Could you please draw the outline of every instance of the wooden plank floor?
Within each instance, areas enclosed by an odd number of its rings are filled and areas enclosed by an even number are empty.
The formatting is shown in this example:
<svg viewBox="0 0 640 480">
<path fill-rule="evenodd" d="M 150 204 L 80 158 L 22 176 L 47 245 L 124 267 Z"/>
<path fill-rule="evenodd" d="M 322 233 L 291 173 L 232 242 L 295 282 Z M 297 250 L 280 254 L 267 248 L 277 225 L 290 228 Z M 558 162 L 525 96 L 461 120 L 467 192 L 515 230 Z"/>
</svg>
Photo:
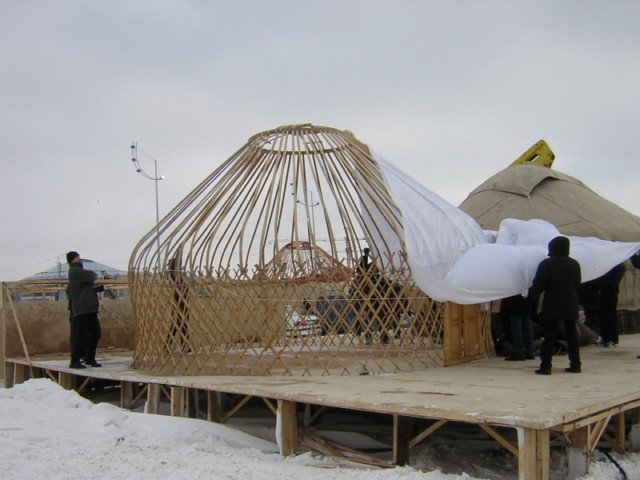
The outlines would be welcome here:
<svg viewBox="0 0 640 480">
<path fill-rule="evenodd" d="M 387 375 L 282 377 L 192 376 L 158 376 L 130 369 L 131 355 L 102 353 L 98 358 L 104 367 L 81 370 L 70 370 L 67 357 L 36 357 L 31 359 L 34 367 L 89 377 L 147 384 L 158 384 L 256 396 L 273 399 L 422 418 L 440 419 L 498 426 L 524 427 L 539 430 L 550 430 L 617 407 L 640 401 L 640 334 L 622 335 L 619 347 L 607 349 L 595 345 L 581 348 L 583 374 L 564 373 L 568 360 L 566 356 L 555 356 L 552 376 L 534 375 L 539 359 L 522 362 L 507 362 L 502 358 L 485 359 L 447 368 L 433 368 L 425 371 Z M 27 364 L 25 358 L 8 358 L 7 363 Z"/>
</svg>

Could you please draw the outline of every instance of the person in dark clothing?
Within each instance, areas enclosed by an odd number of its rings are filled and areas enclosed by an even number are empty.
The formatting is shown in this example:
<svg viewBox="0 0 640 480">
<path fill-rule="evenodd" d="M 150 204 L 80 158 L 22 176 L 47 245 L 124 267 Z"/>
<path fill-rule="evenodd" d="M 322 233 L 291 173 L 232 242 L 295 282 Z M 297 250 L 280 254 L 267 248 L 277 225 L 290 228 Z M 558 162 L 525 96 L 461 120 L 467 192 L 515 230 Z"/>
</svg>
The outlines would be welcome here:
<svg viewBox="0 0 640 480">
<path fill-rule="evenodd" d="M 617 306 L 619 290 L 619 285 L 625 273 L 625 269 L 624 264 L 619 264 L 604 275 L 599 280 L 600 296 L 598 314 L 600 325 L 600 334 L 601 338 L 600 345 L 607 347 L 616 347 L 619 340 L 617 312 Z"/>
<path fill-rule="evenodd" d="M 540 263 L 533 281 L 528 293 L 528 298 L 544 293 L 540 318 L 544 338 L 540 353 L 541 362 L 539 369 L 535 370 L 536 374 L 551 375 L 553 350 L 559 323 L 563 324 L 568 345 L 568 351 L 570 366 L 564 370 L 573 373 L 581 373 L 581 368 L 576 323 L 578 319 L 579 305 L 579 296 L 578 292 L 581 281 L 581 271 L 580 264 L 574 259 L 569 256 L 570 248 L 570 241 L 567 237 L 559 236 L 550 241 L 548 247 L 548 257 Z"/>
<path fill-rule="evenodd" d="M 356 275 L 350 287 L 350 294 L 354 301 L 354 307 L 357 313 L 356 333 L 360 334 L 364 334 L 364 343 L 368 345 L 372 343 L 372 332 L 375 328 L 374 322 L 375 318 L 375 310 L 377 306 L 375 298 L 375 288 L 379 274 L 376 266 L 372 263 L 368 263 L 366 267 L 359 267 Z"/>
<path fill-rule="evenodd" d="M 600 322 L 598 316 L 600 297 L 600 290 L 599 279 L 595 279 L 582 283 L 579 290 L 579 298 L 585 317 L 585 325 L 594 332 L 599 334 L 600 330 Z"/>
<path fill-rule="evenodd" d="M 371 264 L 372 263 L 370 259 L 370 250 L 367 246 L 363 250 L 363 254 L 359 262 L 358 269 L 360 274 L 366 274 L 368 271 Z"/>
<path fill-rule="evenodd" d="M 66 256 L 69 265 L 67 293 L 69 301 L 71 316 L 71 331 L 70 340 L 71 360 L 69 368 L 82 369 L 88 365 L 94 367 L 102 367 L 96 360 L 96 349 L 101 336 L 101 330 L 98 316 L 99 306 L 98 294 L 105 287 L 94 285 L 98 275 L 93 271 L 84 269 L 80 255 L 74 251 L 70 251 Z M 80 361 L 84 356 L 85 365 Z"/>
<path fill-rule="evenodd" d="M 353 307 L 356 317 L 355 326 L 355 330 L 357 334 L 365 333 L 364 343 L 368 344 L 371 343 L 370 327 L 371 319 L 371 311 L 368 300 L 371 295 L 373 288 L 371 273 L 374 269 L 374 265 L 370 258 L 370 249 L 366 246 L 360 259 L 353 279 L 349 288 L 349 294 L 353 301 Z"/>
<path fill-rule="evenodd" d="M 517 295 L 502 299 L 500 314 L 506 316 L 510 325 L 511 337 L 512 351 L 511 355 L 505 358 L 506 361 L 523 361 L 527 359 L 531 360 L 535 358 L 535 354 L 533 346 L 533 332 L 530 318 L 531 306 L 530 297 L 525 298 L 521 295 Z"/>
</svg>

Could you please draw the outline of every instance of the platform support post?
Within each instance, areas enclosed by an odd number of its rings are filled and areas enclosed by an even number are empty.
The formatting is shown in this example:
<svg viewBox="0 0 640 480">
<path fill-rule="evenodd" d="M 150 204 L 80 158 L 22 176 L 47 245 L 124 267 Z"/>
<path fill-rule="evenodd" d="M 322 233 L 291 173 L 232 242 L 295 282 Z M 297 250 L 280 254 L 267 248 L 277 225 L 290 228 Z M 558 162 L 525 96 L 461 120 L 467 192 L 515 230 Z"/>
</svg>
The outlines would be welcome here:
<svg viewBox="0 0 640 480">
<path fill-rule="evenodd" d="M 74 389 L 75 381 L 75 375 L 68 373 L 63 372 L 59 372 L 58 377 L 58 384 L 62 387 L 68 390 L 70 390 Z"/>
<path fill-rule="evenodd" d="M 631 421 L 630 444 L 630 448 L 635 452 L 640 452 L 640 407 L 632 409 L 631 414 Z"/>
<path fill-rule="evenodd" d="M 571 480 L 584 476 L 588 473 L 589 465 L 591 459 L 590 448 L 590 432 L 589 425 L 569 432 L 570 442 L 566 445 L 567 463 L 568 466 L 566 479 Z"/>
<path fill-rule="evenodd" d="M 171 416 L 175 416 L 180 417 L 184 416 L 185 406 L 185 388 L 183 387 L 171 386 Z"/>
<path fill-rule="evenodd" d="M 393 462 L 397 465 L 408 465 L 410 458 L 410 443 L 412 435 L 413 418 L 394 414 L 393 417 Z"/>
<path fill-rule="evenodd" d="M 630 443 L 630 447 L 633 452 L 640 452 L 640 408 L 634 408 L 631 412 L 631 420 Z"/>
<path fill-rule="evenodd" d="M 197 414 L 199 403 L 199 393 L 198 389 L 192 388 L 187 388 L 185 398 L 186 396 L 186 406 L 185 413 L 188 418 L 197 418 Z"/>
<path fill-rule="evenodd" d="M 609 437 L 605 429 L 603 436 L 612 446 L 616 451 L 617 453 L 622 454 L 626 453 L 627 448 L 625 434 L 626 430 L 625 413 L 621 412 L 614 416 L 615 420 L 614 424 L 615 432 L 613 437 Z"/>
<path fill-rule="evenodd" d="M 8 388 L 12 388 L 15 384 L 14 379 L 14 364 L 5 361 L 4 364 L 4 387 L 8 389 Z"/>
<path fill-rule="evenodd" d="M 518 450 L 519 474 L 519 480 L 549 480 L 550 476 L 550 464 L 549 460 L 550 452 L 549 430 L 538 430 L 527 428 L 517 428 L 519 449 Z"/>
<path fill-rule="evenodd" d="M 640 452 L 640 424 L 636 424 L 631 427 L 630 437 L 631 449 L 634 452 Z"/>
<path fill-rule="evenodd" d="M 158 414 L 160 409 L 161 386 L 158 384 L 148 384 L 147 393 L 147 401 L 145 409 L 146 413 L 154 414 Z"/>
<path fill-rule="evenodd" d="M 296 410 L 296 403 L 291 401 L 283 400 L 278 399 L 277 404 L 276 439 L 281 455 L 287 456 L 293 455 L 299 444 Z"/>
<path fill-rule="evenodd" d="M 29 378 L 29 373 L 28 368 L 26 365 L 15 363 L 13 370 L 13 384 L 15 385 L 23 383 Z"/>
<path fill-rule="evenodd" d="M 221 399 L 221 393 L 213 391 L 207 391 L 207 420 L 213 422 L 217 423 L 221 423 L 222 416 Z"/>
<path fill-rule="evenodd" d="M 121 408 L 127 409 L 131 409 L 133 405 L 133 386 L 132 382 L 125 381 L 121 381 L 120 396 L 120 400 Z"/>
</svg>

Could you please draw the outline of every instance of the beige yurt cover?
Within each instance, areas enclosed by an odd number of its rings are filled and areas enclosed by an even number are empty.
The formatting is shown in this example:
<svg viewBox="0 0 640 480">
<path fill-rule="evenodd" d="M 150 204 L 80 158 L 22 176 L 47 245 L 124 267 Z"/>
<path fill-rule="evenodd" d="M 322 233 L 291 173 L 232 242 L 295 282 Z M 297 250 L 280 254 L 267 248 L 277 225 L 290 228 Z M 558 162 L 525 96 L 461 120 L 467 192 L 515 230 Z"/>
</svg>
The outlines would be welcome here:
<svg viewBox="0 0 640 480">
<path fill-rule="evenodd" d="M 580 181 L 568 175 L 543 166 L 531 165 L 518 165 L 504 169 L 487 180 L 469 194 L 459 207 L 478 221 L 485 230 L 498 230 L 501 221 L 506 218 L 514 218 L 523 220 L 542 219 L 554 224 L 563 234 L 573 236 L 595 237 L 606 240 L 635 242 L 640 240 L 640 218 L 600 196 Z"/>
</svg>

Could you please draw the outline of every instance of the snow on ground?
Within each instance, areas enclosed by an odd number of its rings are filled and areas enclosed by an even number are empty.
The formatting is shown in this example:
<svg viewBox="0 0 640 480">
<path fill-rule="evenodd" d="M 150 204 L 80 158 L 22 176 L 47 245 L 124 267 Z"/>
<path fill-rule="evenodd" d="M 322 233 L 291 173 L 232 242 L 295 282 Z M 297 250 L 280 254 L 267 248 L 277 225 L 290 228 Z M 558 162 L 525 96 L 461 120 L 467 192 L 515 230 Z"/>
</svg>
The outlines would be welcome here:
<svg viewBox="0 0 640 480">
<path fill-rule="evenodd" d="M 437 465 L 451 464 L 456 452 L 456 443 L 424 446 L 416 459 L 416 467 L 400 467 L 392 469 L 380 469 L 342 463 L 308 454 L 285 458 L 280 456 L 274 443 L 226 426 L 200 420 L 138 413 L 121 409 L 109 403 L 94 403 L 73 391 L 65 390 L 48 379 L 33 379 L 9 389 L 0 389 L 0 477 L 6 480 L 138 479 L 142 480 L 187 479 L 263 480 L 287 478 L 322 480 L 439 480 L 499 478 L 491 471 L 487 477 L 475 477 L 468 473 L 446 474 Z M 591 465 L 591 473 L 584 480 L 610 480 L 624 477 L 608 459 L 600 453 Z M 631 479 L 640 479 L 640 453 L 614 457 Z M 505 478 L 514 478 L 512 460 L 508 466 Z M 467 471 L 476 471 L 471 463 L 463 464 Z M 557 477 L 561 472 L 555 471 L 553 476 Z M 445 460 L 448 452 L 453 455 Z"/>
</svg>

